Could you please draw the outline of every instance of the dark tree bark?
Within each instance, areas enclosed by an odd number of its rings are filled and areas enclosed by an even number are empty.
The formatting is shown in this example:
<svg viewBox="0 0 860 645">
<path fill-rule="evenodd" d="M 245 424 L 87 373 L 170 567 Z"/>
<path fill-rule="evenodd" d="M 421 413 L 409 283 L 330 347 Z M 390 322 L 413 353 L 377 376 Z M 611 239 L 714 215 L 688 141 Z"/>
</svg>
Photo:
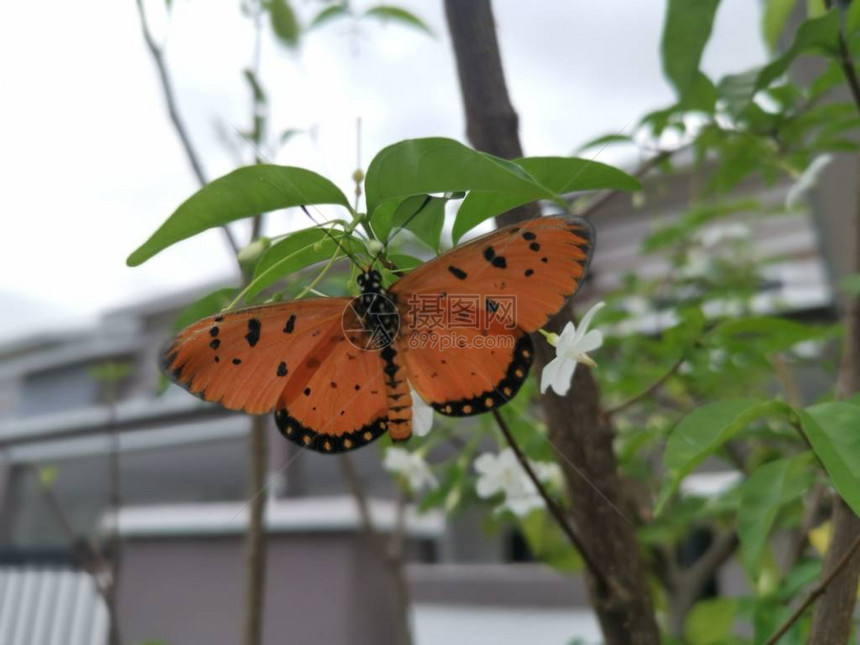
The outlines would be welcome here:
<svg viewBox="0 0 860 645">
<path fill-rule="evenodd" d="M 606 416 L 601 412 L 599 387 L 588 369 L 579 367 L 570 394 L 565 399 L 551 393 L 542 397 L 542 406 L 550 429 L 549 438 L 559 455 L 571 501 L 571 514 L 587 548 L 609 583 L 599 586 L 592 575 L 587 576 L 590 599 L 599 619 L 606 642 L 610 644 L 628 643 L 655 644 L 660 641 L 653 607 L 632 525 L 619 509 L 625 507 L 612 441 L 614 432 Z M 467 135 L 474 148 L 502 157 L 510 158 L 522 156 L 518 132 L 518 118 L 507 93 L 491 8 L 489 0 L 445 0 L 446 16 L 453 43 L 467 120 Z M 532 217 L 536 212 L 533 207 L 509 212 L 497 218 L 501 225 Z M 538 370 L 552 358 L 552 348 L 539 336 L 536 340 Z M 551 322 L 550 327 L 557 331 L 570 319 L 570 311 L 564 311 Z"/>
<path fill-rule="evenodd" d="M 853 612 L 860 575 L 860 552 L 857 552 L 845 565 L 837 577 L 833 579 L 815 606 L 810 643 L 825 643 L 837 645 L 847 643 L 851 633 Z M 837 398 L 846 398 L 860 390 L 860 297 L 847 297 L 843 316 L 845 337 L 837 387 Z M 860 519 L 844 502 L 839 496 L 835 495 L 832 516 L 833 533 L 822 570 L 823 574 L 833 569 L 860 534 Z M 848 218 L 845 234 L 853 234 L 855 248 L 852 272 L 860 273 L 860 157 L 857 162 L 856 185 L 857 195 L 854 216 Z M 860 96 L 856 105 L 860 111 Z"/>
</svg>

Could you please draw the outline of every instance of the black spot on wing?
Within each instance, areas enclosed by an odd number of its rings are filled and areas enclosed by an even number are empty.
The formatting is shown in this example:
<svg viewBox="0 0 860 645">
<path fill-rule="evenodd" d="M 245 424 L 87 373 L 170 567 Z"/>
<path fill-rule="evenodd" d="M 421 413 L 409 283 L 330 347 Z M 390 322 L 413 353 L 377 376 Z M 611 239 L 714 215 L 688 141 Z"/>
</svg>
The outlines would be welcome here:
<svg viewBox="0 0 860 645">
<path fill-rule="evenodd" d="M 528 231 L 523 233 L 523 238 L 528 241 L 535 240 L 537 236 L 534 232 Z"/>
<path fill-rule="evenodd" d="M 534 251 L 535 252 L 539 251 L 541 247 L 539 243 L 535 242 L 531 242 L 529 246 L 530 250 Z"/>
<path fill-rule="evenodd" d="M 506 260 L 504 256 L 497 255 L 491 245 L 485 248 L 483 255 L 485 259 L 494 267 L 503 269 L 507 267 Z"/>
<path fill-rule="evenodd" d="M 450 272 L 457 278 L 464 281 L 467 277 L 467 273 L 461 269 L 458 268 L 452 265 L 448 267 L 449 272 Z"/>
<path fill-rule="evenodd" d="M 293 313 L 288 319 L 283 330 L 284 333 L 293 333 L 295 326 L 296 317 Z"/>
<path fill-rule="evenodd" d="M 252 318 L 248 320 L 248 331 L 245 337 L 250 347 L 254 347 L 259 341 L 261 332 L 261 323 L 258 319 Z"/>
<path fill-rule="evenodd" d="M 219 348 L 221 343 L 220 339 L 216 338 L 211 341 L 210 341 L 209 345 L 213 350 L 217 350 Z"/>
<path fill-rule="evenodd" d="M 281 361 L 277 369 L 277 376 L 279 377 L 283 377 L 287 375 L 288 371 L 286 362 Z"/>
</svg>

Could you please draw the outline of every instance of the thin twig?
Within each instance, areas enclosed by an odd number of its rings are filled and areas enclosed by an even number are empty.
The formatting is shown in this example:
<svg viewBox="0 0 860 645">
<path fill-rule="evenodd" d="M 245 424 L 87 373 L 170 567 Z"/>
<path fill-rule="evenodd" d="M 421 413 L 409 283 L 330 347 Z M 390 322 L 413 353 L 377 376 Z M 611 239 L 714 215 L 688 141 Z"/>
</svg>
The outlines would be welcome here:
<svg viewBox="0 0 860 645">
<path fill-rule="evenodd" d="M 674 375 L 687 358 L 684 353 L 667 372 L 651 385 L 643 391 L 624 402 L 616 406 L 605 411 L 605 414 L 612 416 L 624 410 L 633 405 L 642 399 L 652 394 Z"/>
<path fill-rule="evenodd" d="M 609 587 L 607 579 L 585 547 L 582 540 L 569 522 L 564 512 L 550 495 L 538 478 L 527 458 L 516 441 L 507 423 L 497 409 L 493 409 L 492 414 L 521 465 L 533 483 L 562 530 L 580 554 L 587 567 L 600 585 L 606 589 Z"/>
<path fill-rule="evenodd" d="M 766 641 L 765 645 L 774 645 L 792 626 L 802 615 L 816 600 L 820 596 L 824 593 L 827 587 L 836 577 L 849 561 L 860 546 L 860 535 L 857 535 L 849 548 L 845 551 L 840 559 L 831 571 L 823 578 L 819 582 L 803 601 L 773 635 Z"/>
<path fill-rule="evenodd" d="M 675 149 L 661 152 L 643 162 L 632 175 L 638 179 L 642 177 L 678 152 L 687 148 L 692 144 L 686 144 Z M 618 193 L 623 191 L 619 189 L 611 189 L 600 193 L 599 195 L 589 202 L 579 214 L 584 217 L 591 215 L 601 208 L 608 201 Z"/>
<path fill-rule="evenodd" d="M 144 7 L 143 0 L 135 0 L 140 20 L 142 33 L 148 49 L 157 69 L 169 115 L 198 183 L 203 186 L 208 183 L 201 161 L 192 143 L 186 127 L 179 114 L 172 82 L 165 61 L 163 51 L 154 38 L 150 30 Z M 230 230 L 226 225 L 222 227 L 225 236 L 234 254 L 238 256 L 239 246 Z"/>
<path fill-rule="evenodd" d="M 855 103 L 860 112 L 860 84 L 843 31 L 841 25 L 838 37 L 839 51 L 840 55 L 839 62 L 853 97 Z M 833 4 L 832 0 L 825 0 L 825 4 L 828 10 L 832 9 Z"/>
</svg>

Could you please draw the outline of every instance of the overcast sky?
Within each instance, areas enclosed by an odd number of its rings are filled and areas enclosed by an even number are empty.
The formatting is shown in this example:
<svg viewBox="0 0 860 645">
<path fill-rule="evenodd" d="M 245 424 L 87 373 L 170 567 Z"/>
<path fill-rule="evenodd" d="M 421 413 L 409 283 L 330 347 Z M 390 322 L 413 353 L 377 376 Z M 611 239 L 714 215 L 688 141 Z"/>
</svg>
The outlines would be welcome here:
<svg viewBox="0 0 860 645">
<path fill-rule="evenodd" d="M 157 76 L 141 36 L 134 0 L 98 0 L 84 3 L 50 0 L 43 2 L 7 2 L 0 10 L 0 76 L 4 90 L 0 103 L 0 160 L 3 224 L 0 251 L 0 341 L 46 329 L 89 324 L 109 309 L 229 276 L 234 268 L 221 234 L 213 231 L 175 246 L 135 269 L 125 267 L 125 259 L 197 186 L 169 122 Z M 397 0 L 423 18 L 436 32 L 435 40 L 403 27 L 339 21 L 307 34 L 299 52 L 287 53 L 266 32 L 262 52 L 262 76 L 271 93 L 274 130 L 312 128 L 316 135 L 295 137 L 272 161 L 321 171 L 352 195 L 351 175 L 356 165 L 355 122 L 361 116 L 364 166 L 379 148 L 404 138 L 440 135 L 464 140 L 464 121 L 455 70 L 440 0 Z M 589 138 L 624 127 L 650 110 L 670 104 L 673 94 L 661 74 L 658 50 L 664 10 L 664 0 L 608 0 L 601 2 L 494 0 L 494 9 L 510 94 L 519 113 L 524 149 L 529 155 L 566 155 Z M 229 172 L 235 163 L 218 138 L 218 123 L 227 133 L 248 125 L 249 99 L 240 71 L 249 64 L 253 47 L 253 26 L 239 11 L 239 0 L 173 0 L 173 15 L 167 23 L 163 0 L 146 4 L 159 37 L 169 33 L 167 52 L 181 110 L 211 178 Z M 723 0 L 702 67 L 715 77 L 760 63 L 766 57 L 759 35 L 759 2 Z M 272 219 L 273 230 L 282 231 L 307 223 L 281 215 Z M 319 5 L 311 0 L 293 0 L 305 17 Z M 599 160 L 618 163 L 619 152 L 607 148 Z"/>
</svg>

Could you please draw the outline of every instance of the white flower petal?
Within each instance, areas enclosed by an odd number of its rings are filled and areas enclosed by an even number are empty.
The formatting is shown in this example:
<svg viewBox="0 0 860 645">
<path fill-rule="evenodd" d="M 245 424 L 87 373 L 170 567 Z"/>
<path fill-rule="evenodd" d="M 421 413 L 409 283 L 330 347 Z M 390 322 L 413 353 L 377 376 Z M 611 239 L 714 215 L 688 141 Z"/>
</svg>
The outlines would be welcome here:
<svg viewBox="0 0 860 645">
<path fill-rule="evenodd" d="M 591 330 L 583 337 L 578 345 L 578 350 L 583 353 L 586 353 L 594 350 L 603 345 L 603 335 L 601 331 L 594 329 L 596 330 Z"/>
<path fill-rule="evenodd" d="M 411 391 L 413 406 L 413 433 L 420 437 L 426 436 L 430 432 L 433 422 L 433 408 L 424 402 L 423 400 L 413 388 Z"/>
<path fill-rule="evenodd" d="M 590 327 L 592 320 L 596 313 L 602 309 L 606 303 L 601 301 L 593 305 L 585 314 L 581 320 L 579 325 L 580 337 L 584 336 Z"/>
<path fill-rule="evenodd" d="M 556 379 L 561 368 L 566 359 L 558 357 L 549 362 L 543 369 L 541 375 L 541 385 L 540 387 L 541 393 L 545 393 L 551 385 Z"/>
<path fill-rule="evenodd" d="M 523 517 L 527 515 L 534 509 L 543 507 L 543 501 L 541 497 L 537 495 L 528 495 L 523 497 L 511 498 L 506 498 L 504 505 L 519 517 Z"/>
<path fill-rule="evenodd" d="M 567 359 L 555 359 L 544 368 L 544 372 L 554 363 L 558 361 L 557 365 L 552 371 L 545 381 L 542 374 L 542 392 L 546 391 L 545 385 L 552 388 L 558 395 L 562 396 L 566 395 L 570 388 L 571 382 L 577 363 L 575 360 Z"/>
<path fill-rule="evenodd" d="M 491 497 L 502 490 L 501 482 L 499 478 L 494 476 L 484 475 L 486 476 L 479 477 L 476 483 L 476 491 L 479 497 L 483 498 L 487 498 Z"/>
<path fill-rule="evenodd" d="M 476 471 L 482 474 L 494 473 L 498 469 L 496 456 L 490 453 L 483 453 L 474 460 L 473 465 Z"/>
<path fill-rule="evenodd" d="M 406 449 L 395 447 L 391 447 L 386 450 L 383 465 L 386 470 L 392 473 L 397 474 L 408 472 L 412 462 L 410 454 Z"/>
</svg>

